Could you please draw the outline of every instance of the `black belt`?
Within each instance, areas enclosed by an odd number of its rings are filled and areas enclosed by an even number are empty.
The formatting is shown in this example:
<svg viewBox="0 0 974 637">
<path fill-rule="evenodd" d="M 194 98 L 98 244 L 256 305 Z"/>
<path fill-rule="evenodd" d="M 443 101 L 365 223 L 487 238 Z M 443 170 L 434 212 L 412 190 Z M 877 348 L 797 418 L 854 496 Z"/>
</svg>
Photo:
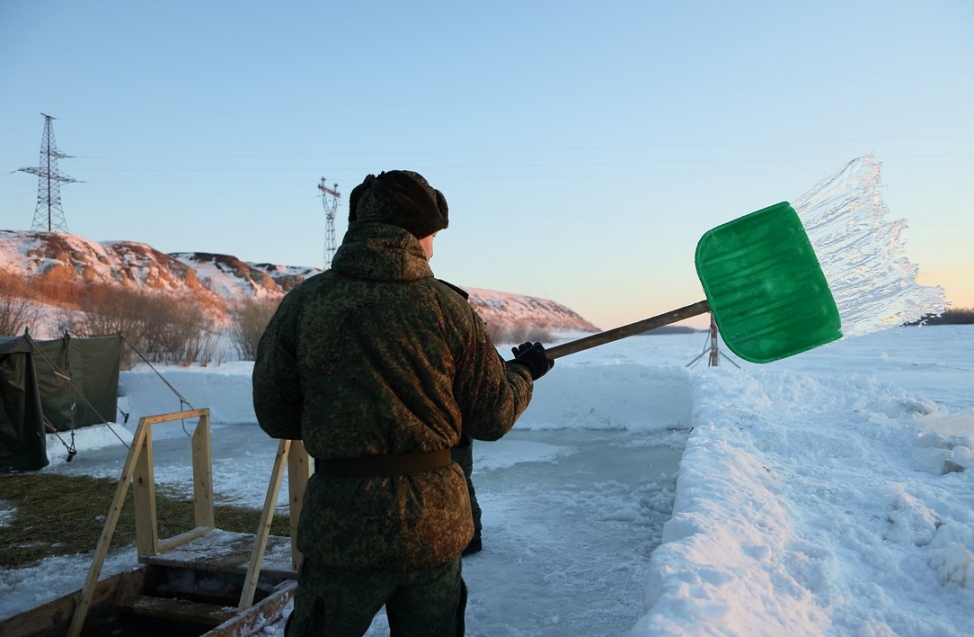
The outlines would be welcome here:
<svg viewBox="0 0 974 637">
<path fill-rule="evenodd" d="M 448 467 L 453 462 L 449 449 L 432 451 L 400 454 L 386 454 L 344 459 L 314 459 L 315 472 L 325 475 L 347 477 L 367 477 L 408 474 Z"/>
</svg>

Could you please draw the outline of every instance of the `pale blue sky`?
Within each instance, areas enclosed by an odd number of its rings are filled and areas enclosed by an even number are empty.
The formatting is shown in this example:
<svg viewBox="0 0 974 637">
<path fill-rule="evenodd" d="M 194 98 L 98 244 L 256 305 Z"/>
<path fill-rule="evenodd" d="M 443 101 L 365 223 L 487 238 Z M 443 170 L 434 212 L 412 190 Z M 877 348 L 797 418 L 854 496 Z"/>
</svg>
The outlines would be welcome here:
<svg viewBox="0 0 974 637">
<path fill-rule="evenodd" d="M 38 164 L 44 112 L 53 115 L 58 148 L 75 158 L 60 161 L 60 171 L 84 182 L 61 187 L 68 231 L 99 241 L 120 239 L 144 242 L 164 252 L 203 251 L 231 254 L 248 261 L 322 266 L 326 224 L 317 185 L 323 175 L 343 193 L 336 229 L 339 241 L 347 225 L 347 194 L 369 172 L 405 168 L 419 171 L 446 194 L 452 226 L 437 239 L 433 269 L 439 277 L 461 285 L 553 298 L 605 329 L 703 300 L 693 263 L 696 241 L 710 228 L 778 201 L 794 199 L 853 158 L 872 152 L 883 165 L 884 197 L 894 218 L 908 218 L 907 255 L 920 266 L 921 283 L 942 285 L 955 305 L 974 307 L 974 33 L 974 3 L 964 0 L 778 2 L 576 2 L 141 2 L 0 0 L 0 228 L 29 230 L 37 197 L 37 178 L 16 169 Z"/>
</svg>

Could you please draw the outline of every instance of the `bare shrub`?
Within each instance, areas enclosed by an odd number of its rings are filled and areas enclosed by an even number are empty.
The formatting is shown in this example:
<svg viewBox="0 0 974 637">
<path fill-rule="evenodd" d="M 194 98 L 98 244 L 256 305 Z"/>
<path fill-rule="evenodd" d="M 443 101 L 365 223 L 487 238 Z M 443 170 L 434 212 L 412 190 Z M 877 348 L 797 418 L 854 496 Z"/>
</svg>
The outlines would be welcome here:
<svg viewBox="0 0 974 637">
<path fill-rule="evenodd" d="M 55 271 L 44 275 L 33 277 L 31 281 L 31 294 L 38 302 L 61 307 L 80 307 L 81 301 L 89 292 L 90 286 L 103 287 L 107 286 L 92 284 L 88 284 L 58 276 Z"/>
<path fill-rule="evenodd" d="M 225 342 L 218 333 L 208 331 L 202 339 L 200 351 L 196 360 L 201 366 L 205 367 L 211 363 L 219 365 L 227 361 L 228 355 L 228 349 Z"/>
<path fill-rule="evenodd" d="M 252 299 L 239 303 L 232 311 L 231 316 L 230 339 L 241 360 L 255 361 L 258 343 L 280 302 L 280 299 Z"/>
<path fill-rule="evenodd" d="M 141 332 L 144 328 L 147 313 L 154 302 L 148 295 L 132 290 L 102 285 L 91 285 L 78 299 L 78 305 L 83 314 L 83 318 L 74 320 L 72 331 L 79 336 L 92 337 L 120 334 L 132 341 L 141 340 Z"/>
<path fill-rule="evenodd" d="M 149 351 L 154 354 L 157 362 L 187 366 L 194 362 L 204 362 L 197 359 L 208 347 L 208 340 L 212 338 L 211 332 L 211 322 L 205 317 L 201 307 L 195 301 L 186 299 L 173 300 L 166 297 L 164 301 L 165 308 L 159 307 L 154 315 L 152 329 L 142 336 L 149 345 Z"/>
<path fill-rule="evenodd" d="M 121 334 L 131 348 L 123 348 L 122 368 L 130 369 L 135 361 L 132 349 L 152 363 L 187 365 L 194 363 L 208 364 L 218 352 L 212 323 L 196 300 L 102 285 L 93 285 L 78 299 L 84 317 L 73 322 L 71 331 L 79 336 L 88 337 Z"/>
<path fill-rule="evenodd" d="M 21 334 L 27 329 L 34 330 L 40 315 L 40 309 L 38 305 L 31 297 L 28 287 L 22 278 L 14 274 L 4 271 L 0 271 L 0 335 L 13 336 Z"/>
<path fill-rule="evenodd" d="M 53 326 L 53 333 L 58 334 L 71 333 L 74 324 L 76 320 L 75 317 L 76 312 L 63 308 L 57 308 L 54 312 L 53 316 L 49 317 L 50 324 Z"/>
</svg>

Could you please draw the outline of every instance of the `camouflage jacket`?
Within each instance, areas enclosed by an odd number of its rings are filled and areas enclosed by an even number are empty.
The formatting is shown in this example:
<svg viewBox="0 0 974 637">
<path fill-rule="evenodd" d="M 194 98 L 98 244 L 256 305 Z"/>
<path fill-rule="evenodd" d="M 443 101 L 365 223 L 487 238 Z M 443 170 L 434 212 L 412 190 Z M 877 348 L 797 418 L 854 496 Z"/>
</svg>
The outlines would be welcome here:
<svg viewBox="0 0 974 637">
<path fill-rule="evenodd" d="M 301 283 L 286 295 L 261 339 L 253 372 L 253 399 L 260 426 L 274 438 L 302 439 L 309 453 L 319 460 L 447 449 L 457 444 L 462 431 L 474 439 L 496 440 L 508 432 L 531 399 L 534 381 L 523 365 L 505 363 L 490 340 L 485 325 L 459 292 L 434 278 L 419 242 L 405 230 L 379 222 L 352 223 L 328 270 Z M 314 475 L 309 483 L 299 524 L 299 547 L 306 557 L 337 568 L 409 570 L 437 565 L 457 557 L 473 535 L 469 502 L 463 472 L 455 463 L 445 468 L 407 475 L 361 478 Z"/>
</svg>

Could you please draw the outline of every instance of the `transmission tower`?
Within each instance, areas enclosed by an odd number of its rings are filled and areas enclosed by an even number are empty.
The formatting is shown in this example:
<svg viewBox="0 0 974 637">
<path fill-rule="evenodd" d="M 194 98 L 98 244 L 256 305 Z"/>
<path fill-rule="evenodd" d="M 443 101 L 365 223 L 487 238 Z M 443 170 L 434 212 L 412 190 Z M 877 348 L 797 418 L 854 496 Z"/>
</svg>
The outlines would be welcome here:
<svg viewBox="0 0 974 637">
<path fill-rule="evenodd" d="M 323 176 L 318 184 L 318 188 L 321 192 L 322 200 L 326 218 L 326 231 L 325 252 L 324 269 L 329 269 L 333 257 L 337 248 L 335 233 L 335 218 L 340 196 L 337 183 L 330 188 L 326 185 L 326 180 Z"/>
<path fill-rule="evenodd" d="M 18 169 L 38 176 L 38 189 L 37 202 L 31 230 L 68 232 L 61 203 L 60 192 L 60 183 L 74 183 L 79 181 L 63 174 L 58 171 L 58 159 L 72 157 L 57 150 L 52 122 L 56 118 L 42 113 L 45 119 L 45 126 L 40 149 L 40 162 L 38 166 Z"/>
</svg>

